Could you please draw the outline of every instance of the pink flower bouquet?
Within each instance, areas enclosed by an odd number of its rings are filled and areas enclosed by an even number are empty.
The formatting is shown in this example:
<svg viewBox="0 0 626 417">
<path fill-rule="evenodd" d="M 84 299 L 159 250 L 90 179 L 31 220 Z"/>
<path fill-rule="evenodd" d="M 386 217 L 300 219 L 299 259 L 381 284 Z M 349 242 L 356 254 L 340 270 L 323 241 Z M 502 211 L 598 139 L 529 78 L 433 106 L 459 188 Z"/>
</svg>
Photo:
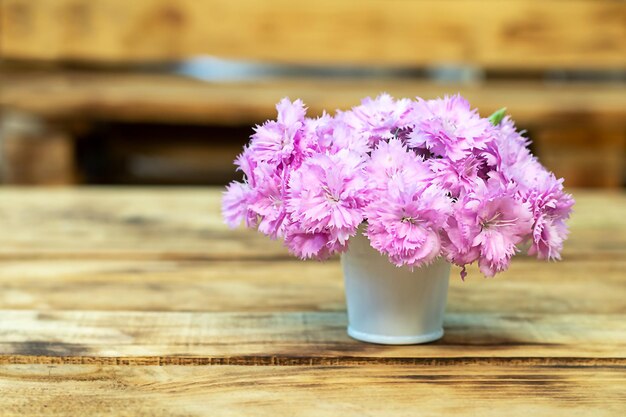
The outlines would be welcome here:
<svg viewBox="0 0 626 417">
<path fill-rule="evenodd" d="M 371 245 L 397 266 L 421 267 L 441 256 L 460 267 L 464 279 L 466 265 L 476 262 L 487 277 L 507 269 L 512 257 L 526 241 L 530 243 L 528 253 L 542 259 L 559 259 L 563 243 L 568 233 L 566 223 L 574 202 L 571 196 L 563 191 L 563 181 L 543 167 L 527 148 L 529 142 L 501 110 L 488 118 L 481 117 L 461 95 L 432 100 L 395 100 L 385 93 L 373 100 L 368 98 L 352 110 L 308 119 L 303 102 L 284 99 L 277 104 L 278 117 L 256 127 L 250 142 L 235 162 L 244 175 L 244 182 L 232 182 L 223 197 L 223 215 L 228 225 L 235 228 L 242 221 L 272 238 L 281 238 L 292 253 L 298 257 L 323 259 L 346 250 L 362 222 Z"/>
</svg>

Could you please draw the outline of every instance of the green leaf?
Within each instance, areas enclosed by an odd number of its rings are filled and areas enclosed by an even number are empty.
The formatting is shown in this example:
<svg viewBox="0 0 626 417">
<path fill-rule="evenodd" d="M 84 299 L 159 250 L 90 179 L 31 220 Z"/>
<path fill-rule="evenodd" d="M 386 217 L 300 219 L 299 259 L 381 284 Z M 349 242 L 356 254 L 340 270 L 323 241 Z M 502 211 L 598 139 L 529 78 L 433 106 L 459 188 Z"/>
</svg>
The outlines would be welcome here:
<svg viewBox="0 0 626 417">
<path fill-rule="evenodd" d="M 499 109 L 489 116 L 489 121 L 495 126 L 499 125 L 502 120 L 506 114 L 506 107 L 502 107 L 504 108 Z"/>
</svg>

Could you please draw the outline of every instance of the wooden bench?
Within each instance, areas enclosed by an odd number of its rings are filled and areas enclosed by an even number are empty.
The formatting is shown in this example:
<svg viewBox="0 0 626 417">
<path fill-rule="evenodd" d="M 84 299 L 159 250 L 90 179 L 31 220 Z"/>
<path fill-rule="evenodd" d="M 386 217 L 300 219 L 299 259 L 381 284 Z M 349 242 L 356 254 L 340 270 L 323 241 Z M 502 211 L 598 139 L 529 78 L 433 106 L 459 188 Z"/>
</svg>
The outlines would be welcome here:
<svg viewBox="0 0 626 417">
<path fill-rule="evenodd" d="M 366 344 L 350 339 L 345 332 L 346 319 L 341 270 L 337 258 L 324 263 L 295 261 L 279 244 L 248 230 L 229 231 L 221 222 L 219 211 L 220 189 L 88 188 L 46 190 L 5 188 L 0 191 L 0 287 L 0 416 L 49 415 L 92 416 L 102 414 L 138 416 L 338 415 L 445 415 L 526 416 L 531 409 L 536 416 L 570 415 L 623 416 L 626 385 L 626 318 L 624 308 L 626 276 L 626 193 L 575 191 L 576 210 L 571 222 L 571 236 L 563 251 L 564 262 L 542 262 L 521 256 L 499 277 L 485 281 L 474 267 L 465 283 L 453 268 L 443 339 L 432 344 L 413 346 L 385 346 Z"/>
<path fill-rule="evenodd" d="M 281 96 L 302 97 L 315 115 L 323 109 L 349 108 L 365 96 L 387 91 L 395 95 L 433 97 L 461 91 L 485 114 L 505 105 L 523 128 L 529 129 L 541 160 L 571 185 L 617 187 L 624 184 L 626 145 L 626 88 L 620 75 L 626 68 L 625 6 L 612 0 L 512 0 L 503 5 L 499 1 L 451 0 L 445 2 L 425 0 L 382 2 L 372 0 L 300 4 L 284 0 L 235 2 L 211 1 L 166 3 L 154 0 L 125 1 L 7 0 L 0 5 L 2 57 L 10 63 L 27 63 L 6 68 L 0 79 L 0 108 L 5 112 L 3 173 L 6 183 L 68 183 L 81 181 L 73 157 L 75 136 L 95 122 L 151 122 L 208 125 L 251 125 L 273 116 L 273 105 Z M 470 68 L 487 75 L 468 83 L 442 84 L 425 79 L 379 77 L 360 79 L 318 77 L 263 79 L 238 82 L 204 83 L 172 74 L 136 70 L 146 63 L 182 60 L 202 53 L 228 58 L 300 65 L 423 69 L 449 67 Z M 614 82 L 546 82 L 546 75 L 562 70 L 567 74 L 585 70 L 612 78 Z M 71 71 L 62 67 L 64 62 L 90 66 L 93 70 Z M 32 62 L 51 64 L 48 71 L 34 71 Z M 121 65 L 131 71 L 115 71 Z M 239 142 L 230 151 L 236 154 Z"/>
</svg>

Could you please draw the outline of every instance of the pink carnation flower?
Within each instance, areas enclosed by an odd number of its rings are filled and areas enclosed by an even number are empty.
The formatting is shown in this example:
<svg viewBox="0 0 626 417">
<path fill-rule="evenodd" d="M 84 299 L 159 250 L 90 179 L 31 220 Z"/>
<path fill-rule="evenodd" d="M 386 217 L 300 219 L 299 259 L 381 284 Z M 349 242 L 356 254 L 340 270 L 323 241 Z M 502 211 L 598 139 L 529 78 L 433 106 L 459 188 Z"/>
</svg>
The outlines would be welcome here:
<svg viewBox="0 0 626 417">
<path fill-rule="evenodd" d="M 255 187 L 256 184 L 253 172 L 257 164 L 254 160 L 250 150 L 247 146 L 242 153 L 234 160 L 238 170 L 243 172 L 244 178 L 244 182 L 233 181 L 227 187 L 223 195 L 222 204 L 222 214 L 228 226 L 235 229 L 242 221 L 245 221 L 246 227 L 257 227 L 257 216 L 249 210 L 249 206 L 254 199 L 256 194 Z"/>
<path fill-rule="evenodd" d="M 511 258 L 516 252 L 516 245 L 520 243 L 530 234 L 532 225 L 532 215 L 527 204 L 515 198 L 515 190 L 512 184 L 503 184 L 498 180 L 493 178 L 488 181 L 486 185 L 464 196 L 457 204 L 458 209 L 453 218 L 446 226 L 447 237 L 444 241 L 445 249 L 448 255 L 448 259 L 463 266 L 474 261 L 477 257 L 480 270 L 487 276 L 491 277 L 507 268 Z"/>
<path fill-rule="evenodd" d="M 348 249 L 347 241 L 343 238 L 343 244 L 333 231 L 317 232 L 306 232 L 299 230 L 294 226 L 286 231 L 285 244 L 292 254 L 302 259 L 314 258 L 320 260 L 324 260 L 335 254 L 344 252 Z"/>
<path fill-rule="evenodd" d="M 292 175 L 289 182 L 289 191 L 287 207 L 292 223 L 297 225 L 296 233 L 292 233 L 287 243 L 291 251 L 308 256 L 319 253 L 322 249 L 318 244 L 322 236 L 328 239 L 325 248 L 332 253 L 344 247 L 349 237 L 355 234 L 358 226 L 363 220 L 363 208 L 366 204 L 368 193 L 363 172 L 363 160 L 359 155 L 344 149 L 335 154 L 318 154 L 306 160 Z M 303 251 L 296 246 L 305 241 L 309 246 Z M 308 242 L 303 235 L 308 234 L 315 242 Z M 314 248 L 318 248 L 318 251 L 310 252 Z"/>
<path fill-rule="evenodd" d="M 513 167 L 520 163 L 523 163 L 532 157 L 528 148 L 530 141 L 517 131 L 513 122 L 509 116 L 506 116 L 497 127 L 495 138 L 501 162 L 504 167 Z"/>
<path fill-rule="evenodd" d="M 253 197 L 254 192 L 247 183 L 242 183 L 234 181 L 228 185 L 223 195 L 222 204 L 222 214 L 227 225 L 232 228 L 238 227 L 245 218 L 247 220 L 246 225 L 251 228 L 251 220 L 248 216 L 248 207 Z"/>
<path fill-rule="evenodd" d="M 471 244 L 480 248 L 480 257 L 478 262 L 481 272 L 490 277 L 508 268 L 510 260 L 517 250 L 516 245 L 520 243 L 526 238 L 532 224 L 532 217 L 527 207 L 511 195 L 505 195 L 495 196 L 486 201 L 482 202 L 478 211 L 478 219 L 480 231 Z"/>
<path fill-rule="evenodd" d="M 392 139 L 388 141 L 381 141 L 373 152 L 371 152 L 371 156 L 367 162 L 367 175 L 374 187 L 382 190 L 386 189 L 390 181 L 400 175 L 410 178 L 415 182 L 429 183 L 433 176 L 427 165 L 421 158 L 411 151 L 398 139 Z"/>
<path fill-rule="evenodd" d="M 276 170 L 270 165 L 266 163 L 261 163 L 255 170 L 255 176 L 257 180 L 256 192 L 251 196 L 248 206 L 248 210 L 252 212 L 259 220 L 257 224 L 258 230 L 274 239 L 278 237 L 282 237 L 284 233 L 286 214 L 285 202 L 286 194 L 286 189 L 285 185 L 290 172 L 286 169 Z"/>
<path fill-rule="evenodd" d="M 426 148 L 438 156 L 444 156 L 453 161 L 457 161 L 469 155 L 471 149 L 483 149 L 489 141 L 493 139 L 493 129 L 488 120 L 481 118 L 475 110 L 471 110 L 469 103 L 459 95 L 432 100 L 423 100 L 419 98 L 413 109 L 414 125 L 408 141 L 409 145 L 414 148 Z"/>
<path fill-rule="evenodd" d="M 385 93 L 378 96 L 376 99 L 366 98 L 362 101 L 361 105 L 353 108 L 351 112 L 348 112 L 342 115 L 344 121 L 354 129 L 359 134 L 363 135 L 369 140 L 371 145 L 376 145 L 381 139 L 390 139 L 396 136 L 399 130 L 406 128 L 410 122 L 409 114 L 410 115 L 413 103 L 407 99 L 395 100 L 389 95 Z"/>
<path fill-rule="evenodd" d="M 563 179 L 557 180 L 553 173 L 546 173 L 544 180 L 526 194 L 525 199 L 530 204 L 533 214 L 533 243 L 528 251 L 529 255 L 535 255 L 540 259 L 559 259 L 563 244 L 568 234 L 568 229 L 566 223 L 574 203 L 572 196 L 564 192 L 562 185 Z"/>
<path fill-rule="evenodd" d="M 338 117 L 332 125 L 332 131 L 330 134 L 330 142 L 328 148 L 330 153 L 336 153 L 345 149 L 350 151 L 363 157 L 366 157 L 372 150 L 371 144 L 366 135 L 359 133 L 353 128 L 348 125 L 345 121 Z"/>
<path fill-rule="evenodd" d="M 428 160 L 428 165 L 434 174 L 435 182 L 443 189 L 448 191 L 452 197 L 457 198 L 475 189 L 483 181 L 479 176 L 479 170 L 484 166 L 485 161 L 473 154 L 471 154 L 466 157 L 456 162 L 446 158 L 432 159 Z"/>
<path fill-rule="evenodd" d="M 291 252 L 301 258 L 324 259 L 348 249 L 349 241 L 361 223 L 367 222 L 366 234 L 372 246 L 397 266 L 420 267 L 441 256 L 463 268 L 461 274 L 464 279 L 466 265 L 476 262 L 484 275 L 491 276 L 506 269 L 521 243 L 530 240 L 529 253 L 541 259 L 558 259 L 567 235 L 566 223 L 573 205 L 573 198 L 564 192 L 562 182 L 542 166 L 528 150 L 529 141 L 518 131 L 509 116 L 501 120 L 481 118 L 460 95 L 427 101 L 396 100 L 385 93 L 373 100 L 368 98 L 350 111 L 313 118 L 306 118 L 303 102 L 284 99 L 277 105 L 277 118 L 257 127 L 249 144 L 235 162 L 243 176 L 243 182 L 233 182 L 227 186 L 222 202 L 223 217 L 229 226 L 235 227 L 243 221 L 247 227 L 255 228 L 273 238 L 282 238 Z"/>
<path fill-rule="evenodd" d="M 452 209 L 450 199 L 446 197 L 443 191 L 434 185 L 429 186 L 414 180 L 411 176 L 407 174 L 408 170 L 400 173 L 389 180 L 388 187 L 384 192 L 378 192 L 365 210 L 368 226 L 366 233 L 373 247 L 383 254 L 388 255 L 391 262 L 398 266 L 407 265 L 413 267 L 418 267 L 431 262 L 439 255 L 441 246 L 439 233 Z M 420 160 L 413 163 L 422 163 Z"/>
<path fill-rule="evenodd" d="M 292 103 L 286 98 L 278 103 L 276 107 L 278 112 L 277 121 L 267 121 L 262 125 L 256 127 L 256 131 L 252 136 L 250 147 L 257 161 L 273 164 L 277 164 L 283 162 L 287 163 L 292 156 L 297 145 L 304 123 L 306 110 L 301 100 L 297 100 Z"/>
</svg>

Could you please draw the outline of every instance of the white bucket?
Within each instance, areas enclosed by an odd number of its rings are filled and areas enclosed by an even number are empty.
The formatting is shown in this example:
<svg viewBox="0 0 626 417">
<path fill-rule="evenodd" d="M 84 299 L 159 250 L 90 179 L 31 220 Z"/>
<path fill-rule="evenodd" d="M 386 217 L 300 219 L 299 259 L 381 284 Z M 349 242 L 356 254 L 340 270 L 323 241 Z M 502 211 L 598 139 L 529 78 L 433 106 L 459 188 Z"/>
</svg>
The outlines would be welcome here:
<svg viewBox="0 0 626 417">
<path fill-rule="evenodd" d="M 371 247 L 368 239 L 360 231 L 351 239 L 348 251 L 340 256 L 344 275 L 349 325 L 348 334 L 354 339 L 372 343 L 396 345 L 426 343 L 443 337 L 443 320 L 446 303 L 450 270 L 450 265 L 443 257 L 429 265 L 412 271 L 406 267 L 399 268 L 389 262 L 388 258 Z"/>
</svg>

